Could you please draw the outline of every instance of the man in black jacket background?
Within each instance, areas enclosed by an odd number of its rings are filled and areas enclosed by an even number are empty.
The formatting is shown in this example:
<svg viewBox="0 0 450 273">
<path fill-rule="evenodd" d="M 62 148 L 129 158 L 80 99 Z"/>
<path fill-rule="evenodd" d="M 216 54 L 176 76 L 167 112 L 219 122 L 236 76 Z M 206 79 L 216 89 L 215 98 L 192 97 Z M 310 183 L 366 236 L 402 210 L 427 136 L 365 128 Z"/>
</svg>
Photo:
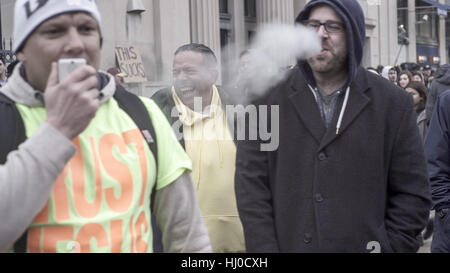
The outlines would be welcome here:
<svg viewBox="0 0 450 273">
<path fill-rule="evenodd" d="M 450 64 L 443 64 L 436 72 L 435 78 L 433 81 L 427 95 L 426 112 L 426 119 L 428 125 L 430 122 L 434 107 L 439 96 L 445 91 L 450 89 Z"/>
<path fill-rule="evenodd" d="M 448 89 L 438 97 L 431 119 L 430 124 L 425 142 L 425 150 L 428 161 L 428 170 L 430 179 L 431 193 L 433 204 L 433 209 L 435 210 L 434 225 L 434 232 L 431 247 L 431 252 L 436 253 L 446 253 L 450 252 L 450 224 L 449 220 L 450 196 L 450 152 L 449 148 L 450 108 L 450 92 Z"/>
</svg>

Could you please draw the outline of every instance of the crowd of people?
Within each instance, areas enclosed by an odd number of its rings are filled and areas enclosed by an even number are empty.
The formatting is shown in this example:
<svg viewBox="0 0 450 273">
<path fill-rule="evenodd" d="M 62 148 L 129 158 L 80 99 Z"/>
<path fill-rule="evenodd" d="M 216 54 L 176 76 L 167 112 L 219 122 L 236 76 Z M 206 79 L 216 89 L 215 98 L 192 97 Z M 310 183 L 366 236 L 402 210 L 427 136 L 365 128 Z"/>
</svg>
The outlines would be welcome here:
<svg viewBox="0 0 450 273">
<path fill-rule="evenodd" d="M 226 87 L 217 86 L 218 62 L 214 52 L 206 45 L 195 43 L 182 44 L 174 53 L 172 85 L 157 92 L 150 98 L 139 97 L 127 91 L 121 82 L 123 75 L 116 67 L 105 73 L 99 70 L 102 44 L 101 15 L 94 0 L 70 1 L 51 0 L 41 3 L 30 13 L 24 0 L 18 0 L 15 7 L 14 50 L 19 61 L 0 92 L 0 198 L 0 251 L 23 252 L 267 252 L 416 252 L 430 233 L 430 209 L 435 211 L 432 252 L 449 252 L 450 164 L 449 156 L 450 100 L 448 66 L 444 65 L 434 72 L 428 67 L 409 64 L 364 69 L 361 64 L 366 33 L 364 13 L 357 0 L 313 0 L 308 2 L 294 21 L 316 31 L 321 41 L 322 51 L 288 69 L 287 77 L 256 98 L 251 91 L 243 88 L 241 96 L 249 97 L 242 114 L 228 110 L 237 106 Z M 87 62 L 63 79 L 58 79 L 58 60 L 62 58 L 84 58 Z M 267 127 L 275 131 L 276 147 L 268 150 Z M 239 137 L 237 128 L 245 129 L 244 137 Z"/>
<path fill-rule="evenodd" d="M 445 65 L 441 68 L 437 67 L 434 71 L 429 64 L 420 65 L 416 63 L 404 63 L 398 66 L 388 66 L 384 67 L 380 64 L 377 68 L 369 67 L 366 70 L 383 77 L 390 81 L 412 95 L 414 104 L 414 109 L 417 115 L 417 123 L 420 129 L 422 139 L 425 141 L 426 131 L 432 114 L 426 115 L 426 105 L 428 108 L 428 112 L 432 112 L 433 106 L 436 100 L 435 95 L 431 99 L 427 100 L 431 91 L 432 84 L 436 74 L 439 74 L 437 82 L 441 81 L 441 74 L 447 69 Z M 450 87 L 450 85 L 445 88 Z"/>
<path fill-rule="evenodd" d="M 428 161 L 429 175 L 433 199 L 441 191 L 447 192 L 447 186 L 442 187 L 448 176 L 448 160 L 445 158 L 448 147 L 442 144 L 446 141 L 447 133 L 446 125 L 448 113 L 444 110 L 449 104 L 444 102 L 448 100 L 444 94 L 441 100 L 439 99 L 441 95 L 450 89 L 450 66 L 446 64 L 432 69 L 429 64 L 421 65 L 414 63 L 404 63 L 399 66 L 388 66 L 384 67 L 380 65 L 376 68 L 368 67 L 368 70 L 389 80 L 391 83 L 400 87 L 412 96 L 414 109 L 417 115 L 417 125 L 421 136 Z M 433 233 L 436 222 L 436 235 L 432 245 L 432 252 L 448 252 L 448 224 L 442 220 L 447 215 L 438 214 L 441 216 L 436 219 L 432 210 L 430 217 L 429 222 L 423 234 L 422 239 L 428 239 Z M 433 209 L 437 208 L 441 205 L 434 200 Z M 434 110 L 436 104 L 442 109 Z M 427 134 L 428 129 L 432 127 L 432 132 Z M 433 112 L 436 112 L 435 116 L 432 123 Z M 440 202 L 447 203 L 446 198 L 445 200 Z M 420 149 L 423 147 L 416 147 Z"/>
</svg>

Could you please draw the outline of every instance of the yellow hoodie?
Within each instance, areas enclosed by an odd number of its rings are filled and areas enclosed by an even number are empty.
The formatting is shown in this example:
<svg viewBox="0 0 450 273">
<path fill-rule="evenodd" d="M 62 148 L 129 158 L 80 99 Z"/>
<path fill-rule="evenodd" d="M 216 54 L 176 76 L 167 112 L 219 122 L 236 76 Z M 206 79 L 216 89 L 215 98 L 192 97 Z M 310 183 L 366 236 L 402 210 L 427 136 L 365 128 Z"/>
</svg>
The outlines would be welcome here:
<svg viewBox="0 0 450 273">
<path fill-rule="evenodd" d="M 213 96 L 208 113 L 198 113 L 185 106 L 172 88 L 172 95 L 179 113 L 180 120 L 183 124 L 183 129 L 186 151 L 192 161 L 193 166 L 192 177 L 197 193 L 200 208 L 207 227 L 214 252 L 245 252 L 243 229 L 239 217 L 237 209 L 234 187 L 236 148 L 227 126 L 225 114 L 221 106 L 221 101 L 217 88 L 213 85 Z"/>
</svg>

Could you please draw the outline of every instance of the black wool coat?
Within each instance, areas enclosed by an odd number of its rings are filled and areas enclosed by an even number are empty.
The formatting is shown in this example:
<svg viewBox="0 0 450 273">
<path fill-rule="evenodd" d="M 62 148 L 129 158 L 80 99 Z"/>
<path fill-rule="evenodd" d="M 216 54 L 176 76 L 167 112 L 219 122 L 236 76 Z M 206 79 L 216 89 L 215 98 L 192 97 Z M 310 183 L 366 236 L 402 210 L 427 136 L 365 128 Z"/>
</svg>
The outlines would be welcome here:
<svg viewBox="0 0 450 273">
<path fill-rule="evenodd" d="M 336 135 L 336 125 L 343 99 L 341 96 L 336 116 L 327 131 L 324 125 L 315 98 L 298 68 L 294 68 L 288 78 L 272 90 L 259 104 L 279 105 L 279 147 L 276 151 L 260 152 L 261 140 L 247 140 L 238 142 L 235 185 L 239 212 L 244 228 L 247 251 L 252 252 L 369 252 L 373 251 L 392 252 L 416 252 L 419 247 L 418 236 L 427 223 L 430 206 L 430 197 L 424 152 L 416 123 L 416 117 L 411 96 L 385 79 L 360 68 L 350 88 L 350 93 L 340 132 Z"/>
</svg>

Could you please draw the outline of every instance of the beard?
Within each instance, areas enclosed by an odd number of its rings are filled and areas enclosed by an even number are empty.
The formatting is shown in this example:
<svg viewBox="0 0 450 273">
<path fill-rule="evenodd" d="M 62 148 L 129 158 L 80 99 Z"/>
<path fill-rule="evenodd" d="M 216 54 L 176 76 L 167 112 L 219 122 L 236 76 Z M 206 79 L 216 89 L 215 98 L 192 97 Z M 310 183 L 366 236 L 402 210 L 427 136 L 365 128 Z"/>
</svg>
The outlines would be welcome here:
<svg viewBox="0 0 450 273">
<path fill-rule="evenodd" d="M 324 54 L 321 53 L 308 59 L 307 61 L 311 68 L 313 72 L 318 73 L 325 74 L 339 71 L 343 69 L 347 69 L 347 54 L 338 54 L 331 50 L 327 50 Z"/>
</svg>

